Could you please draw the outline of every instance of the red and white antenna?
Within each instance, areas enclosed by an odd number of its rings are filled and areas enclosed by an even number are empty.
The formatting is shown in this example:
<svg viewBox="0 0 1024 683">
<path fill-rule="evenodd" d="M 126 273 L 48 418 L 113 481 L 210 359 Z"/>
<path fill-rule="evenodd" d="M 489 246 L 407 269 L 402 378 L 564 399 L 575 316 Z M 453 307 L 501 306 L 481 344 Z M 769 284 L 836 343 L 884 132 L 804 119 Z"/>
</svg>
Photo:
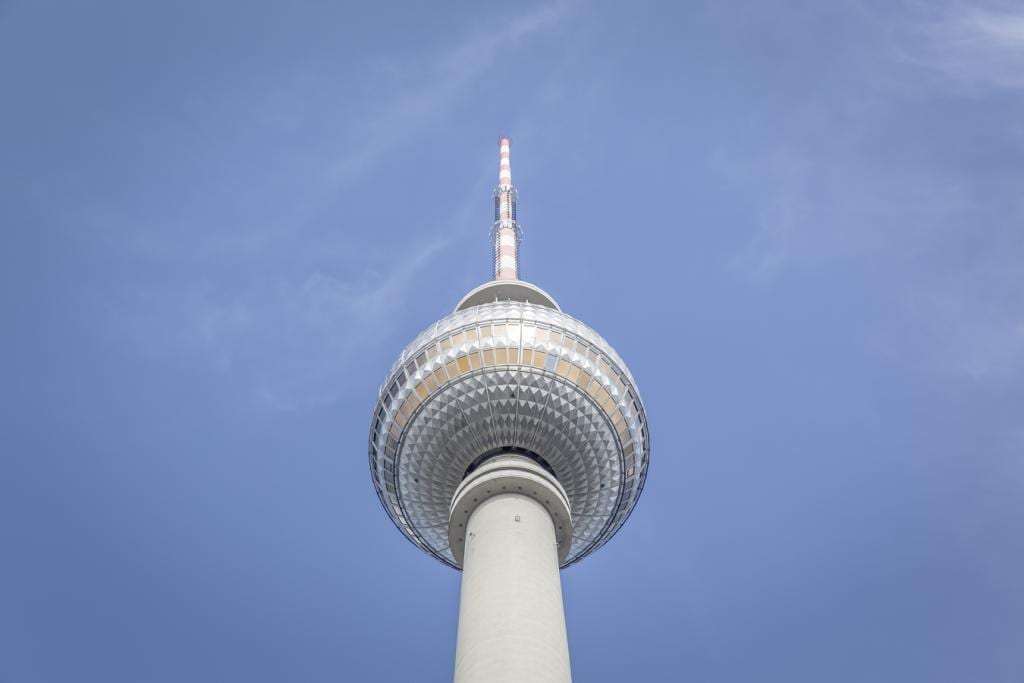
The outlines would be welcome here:
<svg viewBox="0 0 1024 683">
<path fill-rule="evenodd" d="M 519 280 L 519 246 L 521 239 L 521 232 L 516 219 L 517 192 L 512 184 L 510 162 L 510 140 L 506 136 L 499 139 L 499 183 L 494 192 L 495 206 L 495 222 L 492 229 L 492 234 L 494 257 L 494 276 L 496 280 Z"/>
</svg>

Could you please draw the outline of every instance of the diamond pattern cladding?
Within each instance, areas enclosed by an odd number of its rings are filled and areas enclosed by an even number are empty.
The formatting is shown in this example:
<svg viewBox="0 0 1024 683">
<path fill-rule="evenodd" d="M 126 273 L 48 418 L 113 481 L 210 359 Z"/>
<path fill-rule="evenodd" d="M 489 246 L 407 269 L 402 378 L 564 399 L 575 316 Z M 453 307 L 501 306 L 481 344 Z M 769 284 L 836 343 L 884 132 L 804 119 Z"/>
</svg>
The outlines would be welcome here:
<svg viewBox="0 0 1024 683">
<path fill-rule="evenodd" d="M 649 457 L 649 442 L 644 411 L 632 377 L 612 348 L 590 328 L 558 311 L 526 303 L 500 302 L 470 308 L 445 317 L 420 334 L 403 352 L 380 391 L 371 426 L 369 449 L 371 473 L 383 506 L 400 530 L 413 542 L 448 565 L 456 566 L 447 544 L 447 522 L 450 501 L 469 464 L 482 453 L 501 447 L 522 447 L 538 453 L 549 462 L 571 500 L 574 528 L 567 566 L 604 544 L 626 520 L 642 489 Z"/>
</svg>

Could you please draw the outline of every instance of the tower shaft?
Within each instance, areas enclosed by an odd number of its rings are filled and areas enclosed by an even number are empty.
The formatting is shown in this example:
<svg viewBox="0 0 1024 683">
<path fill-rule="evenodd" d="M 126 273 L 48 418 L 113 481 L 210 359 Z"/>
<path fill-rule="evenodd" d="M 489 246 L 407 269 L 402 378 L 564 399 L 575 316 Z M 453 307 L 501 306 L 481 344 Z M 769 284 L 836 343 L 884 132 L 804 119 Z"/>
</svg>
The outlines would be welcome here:
<svg viewBox="0 0 1024 683">
<path fill-rule="evenodd" d="M 454 682 L 462 683 L 572 683 L 559 570 L 559 537 L 565 539 L 564 531 L 569 526 L 567 498 L 555 479 L 520 456 L 503 456 L 470 475 L 454 498 L 450 533 L 462 557 L 463 570 Z"/>
</svg>

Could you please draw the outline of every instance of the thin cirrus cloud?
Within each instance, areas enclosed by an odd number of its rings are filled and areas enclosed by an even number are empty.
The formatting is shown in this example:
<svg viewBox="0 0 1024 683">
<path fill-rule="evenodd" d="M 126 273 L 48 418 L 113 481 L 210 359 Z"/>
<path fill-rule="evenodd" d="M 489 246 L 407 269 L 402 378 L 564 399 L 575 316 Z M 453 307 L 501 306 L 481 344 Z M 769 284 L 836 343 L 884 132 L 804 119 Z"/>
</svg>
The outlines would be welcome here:
<svg viewBox="0 0 1024 683">
<path fill-rule="evenodd" d="M 353 356 L 387 333 L 411 284 L 448 241 L 436 238 L 402 254 L 383 277 L 371 276 L 348 281 L 317 269 L 299 281 L 282 278 L 261 280 L 242 290 L 228 292 L 200 285 L 125 290 L 105 307 L 104 335 L 109 342 L 162 359 L 178 358 L 197 359 L 211 371 L 227 377 L 258 404 L 275 410 L 293 410 L 334 401 L 342 396 Z M 350 334 L 353 329 L 373 329 L 377 337 Z"/>
<path fill-rule="evenodd" d="M 764 197 L 749 239 L 732 257 L 728 265 L 738 276 L 766 285 L 790 268 L 819 267 L 845 260 L 906 251 L 912 243 L 920 243 L 952 217 L 978 209 L 964 183 L 954 176 L 918 168 L 902 170 L 890 168 L 884 176 L 876 164 L 858 156 L 856 150 L 815 149 L 809 146 L 781 145 L 763 156 L 740 159 L 740 151 L 721 152 L 735 157 L 726 172 L 737 182 L 748 186 L 748 193 L 763 192 Z"/>
<path fill-rule="evenodd" d="M 312 272 L 301 284 L 285 285 L 270 297 L 269 307 L 260 299 L 259 327 L 270 341 L 252 362 L 258 400 L 267 407 L 280 410 L 292 410 L 333 402 L 343 397 L 355 358 L 377 342 L 378 337 L 393 333 L 393 326 L 408 291 L 426 267 L 447 244 L 446 240 L 436 239 L 405 255 L 382 279 L 355 286 L 319 271 Z M 374 335 L 352 334 L 352 330 L 374 330 Z"/>
<path fill-rule="evenodd" d="M 793 271 L 824 271 L 856 261 L 874 262 L 876 278 L 866 286 L 886 289 L 879 318 L 860 331 L 868 347 L 897 363 L 921 371 L 986 383 L 1011 381 L 1024 373 L 1024 268 L 1020 268 L 1019 251 L 1004 226 L 1021 218 L 1004 212 L 1001 201 L 988 206 L 966 179 L 949 173 L 917 167 L 902 170 L 881 168 L 851 156 L 839 162 L 825 151 L 787 148 L 759 161 L 748 159 L 743 171 L 733 170 L 739 183 L 759 184 L 766 195 L 748 240 L 727 264 L 733 275 L 758 287 L 773 287 L 780 278 Z M 978 264 L 956 263 L 953 252 L 967 238 L 984 257 Z M 964 233 L 965 222 L 977 231 L 969 236 Z"/>
<path fill-rule="evenodd" d="M 435 55 L 407 63 L 378 62 L 377 67 L 399 82 L 417 84 L 396 97 L 378 103 L 372 107 L 363 123 L 354 125 L 348 132 L 348 136 L 359 141 L 349 146 L 328 176 L 333 187 L 344 185 L 358 175 L 365 174 L 367 168 L 384 155 L 408 140 L 425 122 L 443 111 L 463 91 L 494 67 L 503 51 L 513 50 L 526 40 L 561 26 L 571 17 L 576 5 L 574 1 L 558 1 L 514 17 L 497 26 L 489 25 L 465 38 L 454 46 Z"/>
<path fill-rule="evenodd" d="M 1018 90 L 1024 88 L 1024 9 L 1019 5 L 954 3 L 947 5 L 931 6 L 929 16 L 910 26 L 908 31 L 902 33 L 900 52 L 903 58 L 910 63 L 923 67 L 940 76 L 942 81 L 957 87 L 974 91 L 997 90 Z"/>
<path fill-rule="evenodd" d="M 862 286 L 882 292 L 876 317 L 859 331 L 869 348 L 899 364 L 923 372 L 983 383 L 1012 382 L 1024 374 L 1024 269 L 1020 268 L 1019 225 L 1024 214 L 1013 186 L 1012 144 L 992 148 L 984 166 L 969 166 L 994 132 L 968 140 L 939 116 L 931 117 L 927 105 L 957 98 L 963 107 L 981 106 L 982 96 L 1015 97 L 1024 86 L 1024 9 L 1009 6 L 953 4 L 908 6 L 915 10 L 895 27 L 878 21 L 877 28 L 898 39 L 888 50 L 866 55 L 854 68 L 837 74 L 848 85 L 845 103 L 815 104 L 813 125 L 802 125 L 799 131 L 775 130 L 773 143 L 756 154 L 743 142 L 718 149 L 715 169 L 744 196 L 758 197 L 746 239 L 726 263 L 733 276 L 761 287 L 772 287 L 782 277 L 800 270 L 821 273 L 835 267 L 871 262 L 873 277 Z M 990 126 L 1003 126 L 1012 140 L 1017 123 L 1010 118 L 990 118 Z M 835 135 L 835 125 L 842 125 L 843 136 Z"/>
<path fill-rule="evenodd" d="M 202 359 L 210 369 L 248 383 L 251 395 L 267 408 L 289 410 L 337 400 L 343 391 L 345 364 L 366 342 L 364 337 L 348 334 L 351 329 L 373 329 L 384 335 L 415 278 L 428 261 L 450 242 L 443 234 L 425 234 L 420 242 L 389 261 L 388 270 L 341 276 L 313 266 L 300 278 L 266 275 L 248 279 L 244 285 L 165 283 L 158 287 L 124 289 L 106 305 L 106 336 L 141 350 L 165 356 L 183 355 Z M 338 161 L 323 174 L 319 198 L 307 196 L 289 223 L 300 225 L 355 177 L 364 177 L 382 157 L 403 147 L 430 118 L 444 111 L 461 93 L 497 65 L 499 54 L 519 48 L 528 40 L 563 25 L 575 9 L 573 2 L 556 2 L 513 16 L 498 26 L 490 25 L 437 54 L 424 56 L 408 63 L 384 65 L 392 84 L 413 83 L 413 88 L 394 87 L 395 96 L 386 93 L 341 124 L 342 137 L 353 142 L 333 152 Z M 213 231 L 185 251 L 166 244 L 149 245 L 146 250 L 149 259 L 179 261 L 196 252 L 208 253 L 219 233 Z M 266 251 L 263 247 L 282 238 L 279 230 L 260 230 L 257 255 Z M 227 253 L 222 249 L 211 251 L 215 256 Z M 457 210 L 455 224 L 465 211 Z"/>
</svg>

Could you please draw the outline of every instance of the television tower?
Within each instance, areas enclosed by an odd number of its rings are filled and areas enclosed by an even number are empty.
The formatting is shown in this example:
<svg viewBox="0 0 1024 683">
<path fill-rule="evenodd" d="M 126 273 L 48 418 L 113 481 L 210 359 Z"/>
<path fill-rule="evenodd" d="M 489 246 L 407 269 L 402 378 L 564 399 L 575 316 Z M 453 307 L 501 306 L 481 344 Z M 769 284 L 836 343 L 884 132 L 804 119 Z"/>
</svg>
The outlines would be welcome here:
<svg viewBox="0 0 1024 683">
<path fill-rule="evenodd" d="M 635 383 L 623 361 L 598 333 L 566 314 L 549 294 L 518 277 L 521 233 L 516 214 L 517 194 L 511 179 L 509 138 L 500 138 L 499 182 L 494 194 L 495 220 L 492 228 L 494 279 L 467 293 L 450 314 L 428 327 L 403 350 L 380 389 L 369 434 L 369 462 L 375 489 L 386 512 L 410 541 L 438 560 L 463 572 L 454 676 L 456 683 L 566 683 L 571 676 L 559 571 L 602 547 L 622 526 L 637 501 L 646 477 L 650 448 L 646 415 Z"/>
</svg>

